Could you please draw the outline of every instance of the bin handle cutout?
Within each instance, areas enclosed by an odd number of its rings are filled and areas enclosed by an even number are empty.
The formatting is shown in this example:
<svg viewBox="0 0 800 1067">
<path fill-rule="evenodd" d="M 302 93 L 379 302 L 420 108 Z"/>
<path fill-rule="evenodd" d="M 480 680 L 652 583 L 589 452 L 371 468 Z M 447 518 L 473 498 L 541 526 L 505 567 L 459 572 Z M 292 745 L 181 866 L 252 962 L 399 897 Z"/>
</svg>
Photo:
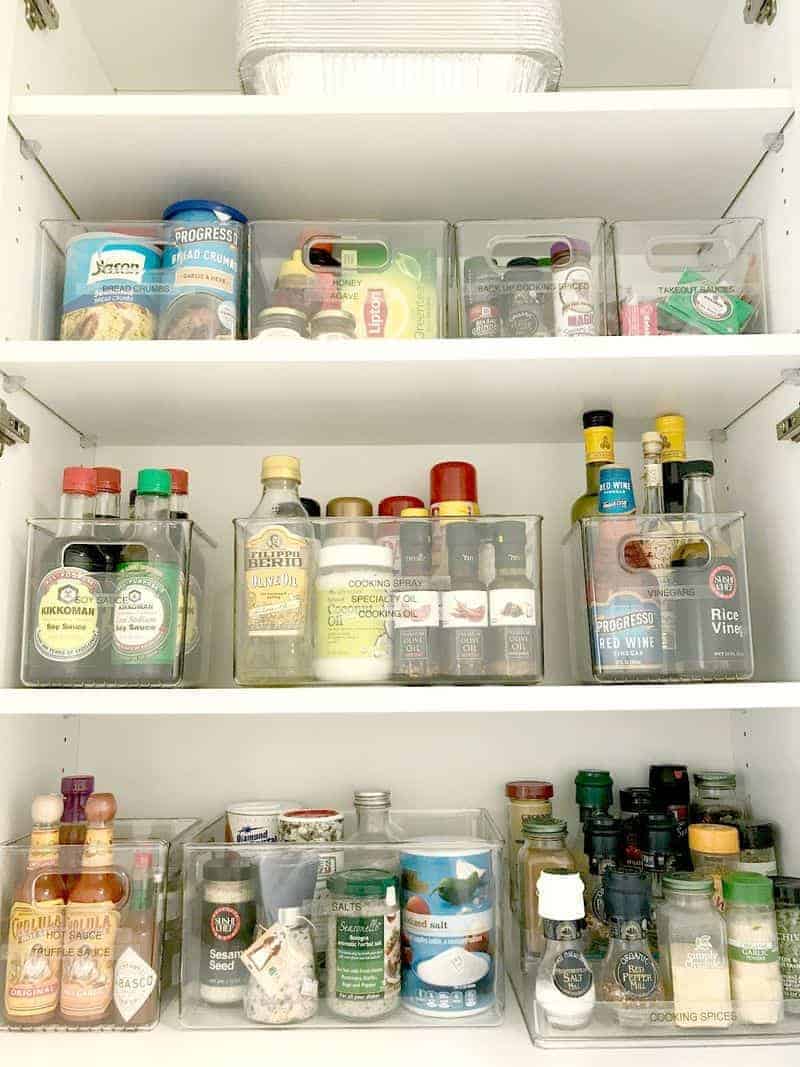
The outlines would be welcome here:
<svg viewBox="0 0 800 1067">
<path fill-rule="evenodd" d="M 567 245 L 569 250 L 569 259 L 567 266 L 573 262 L 573 238 L 560 234 L 516 234 L 512 235 L 500 235 L 490 239 L 487 243 L 485 257 L 488 266 L 499 273 L 505 272 L 509 261 L 520 258 L 551 259 L 551 246 L 557 242 L 561 242 Z"/>
<path fill-rule="evenodd" d="M 621 538 L 618 547 L 618 565 L 623 572 L 634 574 L 644 570 L 657 571 L 672 567 L 672 556 L 682 545 L 702 543 L 705 549 L 705 556 L 700 569 L 705 570 L 710 564 L 713 557 L 713 546 L 708 536 L 698 531 L 694 531 L 681 534 L 653 533 L 652 537 L 641 531 Z M 653 550 L 660 545 L 665 557 L 669 549 L 669 563 Z"/>
<path fill-rule="evenodd" d="M 727 270 L 737 259 L 737 251 L 733 243 L 727 237 L 710 234 L 688 235 L 675 235 L 655 236 L 648 239 L 645 254 L 648 267 L 655 272 L 672 274 L 681 273 L 685 270 L 693 270 L 702 273 Z"/>
<path fill-rule="evenodd" d="M 302 257 L 304 266 L 315 273 L 327 273 L 343 271 L 365 273 L 373 273 L 385 271 L 391 266 L 394 258 L 390 243 L 381 239 L 369 239 L 330 234 L 318 234 L 308 237 L 304 242 L 302 248 Z M 367 253 L 368 263 L 359 266 L 359 261 Z"/>
</svg>

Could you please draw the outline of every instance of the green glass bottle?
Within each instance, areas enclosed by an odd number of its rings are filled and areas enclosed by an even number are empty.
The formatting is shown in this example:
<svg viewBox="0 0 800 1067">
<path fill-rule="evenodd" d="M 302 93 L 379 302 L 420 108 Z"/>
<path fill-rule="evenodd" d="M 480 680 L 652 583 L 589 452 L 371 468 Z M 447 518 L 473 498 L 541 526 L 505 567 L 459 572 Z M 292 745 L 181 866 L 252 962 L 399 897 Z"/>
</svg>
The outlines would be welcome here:
<svg viewBox="0 0 800 1067">
<path fill-rule="evenodd" d="M 613 414 L 605 409 L 585 412 L 583 416 L 583 426 L 586 461 L 586 491 L 573 504 L 571 518 L 573 524 L 581 519 L 599 514 L 598 500 L 600 471 L 604 465 L 615 463 L 614 447 Z"/>
</svg>

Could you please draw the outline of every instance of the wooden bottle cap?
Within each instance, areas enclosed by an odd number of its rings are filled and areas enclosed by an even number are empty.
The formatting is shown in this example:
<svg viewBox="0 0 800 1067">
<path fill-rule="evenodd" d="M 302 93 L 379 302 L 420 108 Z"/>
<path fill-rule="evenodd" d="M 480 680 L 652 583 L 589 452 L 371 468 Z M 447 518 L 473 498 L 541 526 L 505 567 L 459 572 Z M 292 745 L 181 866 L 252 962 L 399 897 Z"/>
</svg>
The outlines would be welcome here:
<svg viewBox="0 0 800 1067">
<path fill-rule="evenodd" d="M 64 804 L 63 797 L 58 794 L 46 794 L 35 796 L 31 806 L 32 821 L 34 826 L 52 826 L 60 823 L 63 812 Z"/>
<path fill-rule="evenodd" d="M 85 811 L 87 822 L 93 824 L 102 824 L 111 822 L 116 815 L 117 805 L 114 795 L 110 793 L 93 793 L 86 802 Z"/>
</svg>

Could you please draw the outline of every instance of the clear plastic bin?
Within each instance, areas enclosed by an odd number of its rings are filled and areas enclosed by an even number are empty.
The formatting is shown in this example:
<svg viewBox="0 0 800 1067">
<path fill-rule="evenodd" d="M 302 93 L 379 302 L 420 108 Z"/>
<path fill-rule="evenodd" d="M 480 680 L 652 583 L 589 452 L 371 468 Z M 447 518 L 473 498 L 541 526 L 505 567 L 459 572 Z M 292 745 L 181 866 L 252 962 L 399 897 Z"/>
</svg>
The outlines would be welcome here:
<svg viewBox="0 0 800 1067">
<path fill-rule="evenodd" d="M 434 4 L 421 0 L 303 0 L 289 4 L 276 0 L 239 0 L 238 65 L 244 92 L 267 94 L 318 93 L 450 94 L 459 93 L 523 93 L 557 89 L 565 62 L 560 0 L 439 0 Z"/>
<path fill-rule="evenodd" d="M 167 848 L 166 879 L 164 890 L 166 897 L 166 912 L 164 922 L 161 979 L 162 1000 L 171 988 L 177 988 L 180 978 L 182 871 L 183 856 L 181 845 L 202 827 L 202 820 L 195 818 L 155 818 L 127 819 L 114 819 L 114 840 L 121 844 L 140 841 L 165 844 Z M 30 841 L 30 833 L 7 843 L 16 846 L 28 847 Z"/>
<path fill-rule="evenodd" d="M 710 220 L 652 221 L 616 221 L 609 227 L 615 264 L 616 288 L 610 301 L 618 306 L 620 334 L 637 336 L 685 333 L 713 335 L 731 335 L 768 332 L 763 223 L 759 218 L 730 218 Z"/>
<path fill-rule="evenodd" d="M 585 518 L 573 526 L 565 542 L 571 649 L 575 676 L 580 681 L 627 682 L 729 681 L 750 679 L 753 674 L 753 652 L 743 517 L 742 513 Z"/>
<path fill-rule="evenodd" d="M 102 1030 L 152 1029 L 159 1021 L 161 964 L 168 844 L 146 840 L 113 845 L 114 868 L 123 889 L 123 901 L 118 921 L 99 927 L 93 945 L 101 945 L 114 965 L 107 969 L 88 946 L 70 938 L 70 920 L 61 925 L 56 945 L 49 941 L 50 952 L 8 953 L 12 925 L 39 922 L 53 926 L 53 913 L 27 899 L 13 916 L 14 901 L 25 879 L 29 848 L 24 843 L 0 845 L 0 918 L 3 998 L 2 1025 L 4 1029 L 30 1028 L 56 1030 L 76 1028 Z M 59 845 L 58 873 L 68 882 L 78 879 L 84 847 L 79 845 Z M 20 1005 L 38 992 L 46 1020 L 33 1024 L 26 1022 Z M 133 897 L 131 890 L 137 863 L 147 866 L 147 892 Z M 64 998 L 65 978 L 69 970 L 72 996 Z M 77 1018 L 74 1004 L 82 1004 L 92 1009 Z"/>
<path fill-rule="evenodd" d="M 502 915 L 503 839 L 490 815 L 483 809 L 452 811 L 392 811 L 399 841 L 376 844 L 348 843 L 357 826 L 353 812 L 344 812 L 343 839 L 327 843 L 226 845 L 224 816 L 205 827 L 184 849 L 184 918 L 180 1020 L 185 1027 L 224 1029 L 290 1025 L 296 1028 L 381 1027 L 483 1027 L 500 1025 L 504 1010 L 504 985 Z M 258 985 L 238 958 L 263 928 L 270 928 L 277 919 L 279 908 L 296 906 L 313 925 L 309 949 L 316 988 L 306 985 L 309 1018 L 291 1023 L 263 1023 L 252 1018 Z M 358 992 L 352 997 L 356 1007 L 345 1016 L 331 1009 L 331 998 L 347 1000 L 354 976 L 345 955 L 354 951 L 350 932 L 339 925 L 344 908 L 336 908 L 327 884 L 329 876 L 367 868 L 381 869 L 398 878 L 396 915 L 384 929 L 385 965 L 378 950 L 372 964 L 392 991 L 372 992 L 364 1011 Z M 377 1016 L 376 1000 L 390 1004 L 390 1010 Z M 445 955 L 433 969 L 422 964 Z M 373 971 L 362 980 L 371 983 L 377 977 Z"/>
<path fill-rule="evenodd" d="M 308 522 L 292 520 L 235 519 L 236 547 L 234 670 L 236 684 L 246 686 L 326 684 L 536 683 L 544 676 L 540 516 L 432 518 L 428 519 L 363 518 L 313 520 L 311 538 Z"/>
<path fill-rule="evenodd" d="M 28 519 L 28 545 L 21 676 L 24 685 L 60 687 L 87 686 L 131 687 L 200 684 L 208 678 L 211 611 L 206 554 L 217 546 L 189 520 L 91 520 L 48 519 Z"/>
<path fill-rule="evenodd" d="M 460 336 L 473 338 L 602 336 L 609 332 L 606 319 L 606 224 L 601 218 L 462 221 L 455 226 L 460 300 Z"/>
<path fill-rule="evenodd" d="M 335 340 L 384 338 L 425 339 L 445 336 L 446 315 L 448 223 L 440 221 L 396 222 L 353 220 L 313 221 L 257 221 L 249 226 L 249 273 L 250 337 L 260 340 Z"/>
<path fill-rule="evenodd" d="M 171 221 L 106 221 L 46 220 L 41 223 L 42 235 L 39 320 L 39 337 L 43 340 L 226 340 L 244 336 L 243 289 L 246 225 L 233 219 L 199 222 L 177 218 Z"/>
<path fill-rule="evenodd" d="M 648 1047 L 671 1046 L 693 1046 L 785 1043 L 800 1038 L 800 1014 L 792 1014 L 796 1002 L 784 1001 L 784 1017 L 782 1022 L 771 1025 L 754 1025 L 738 1021 L 735 1005 L 729 1009 L 707 1009 L 705 1015 L 714 1022 L 704 1027 L 698 1020 L 700 1012 L 679 1013 L 680 1025 L 676 1023 L 675 1004 L 670 1001 L 655 1002 L 630 1017 L 627 1025 L 621 1024 L 609 1003 L 597 1002 L 588 1025 L 576 1030 L 558 1028 L 549 1021 L 535 996 L 536 970 L 523 975 L 516 966 L 510 965 L 509 972 L 531 1039 L 537 1047 L 553 1049 L 574 1047 L 579 1048 Z M 599 996 L 600 961 L 589 961 Z M 507 957 L 513 961 L 511 953 L 507 951 Z"/>
</svg>

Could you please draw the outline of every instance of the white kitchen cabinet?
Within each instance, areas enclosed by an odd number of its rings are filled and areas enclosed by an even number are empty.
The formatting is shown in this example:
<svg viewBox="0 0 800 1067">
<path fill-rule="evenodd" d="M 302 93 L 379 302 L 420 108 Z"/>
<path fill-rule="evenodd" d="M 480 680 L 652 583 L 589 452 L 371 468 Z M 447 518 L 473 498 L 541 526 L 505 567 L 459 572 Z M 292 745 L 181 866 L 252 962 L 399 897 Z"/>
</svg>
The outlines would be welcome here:
<svg viewBox="0 0 800 1067">
<path fill-rule="evenodd" d="M 92 771 L 128 815 L 216 814 L 234 797 L 299 794 L 310 803 L 346 806 L 363 773 L 392 788 L 398 807 L 502 807 L 502 782 L 520 774 L 554 779 L 559 813 L 576 820 L 570 782 L 579 766 L 608 766 L 619 785 L 639 783 L 650 761 L 736 768 L 757 813 L 781 825 L 784 870 L 800 874 L 797 773 L 800 755 L 800 574 L 796 565 L 800 448 L 776 441 L 775 423 L 800 403 L 800 315 L 796 289 L 800 272 L 800 138 L 793 115 L 800 90 L 800 15 L 793 0 L 780 0 L 773 26 L 745 25 L 739 0 L 565 0 L 569 65 L 561 94 L 513 98 L 368 100 L 245 98 L 236 93 L 233 0 L 57 0 L 60 28 L 32 31 L 26 26 L 24 0 L 6 0 L 0 12 L 0 106 L 6 114 L 0 183 L 4 223 L 0 237 L 0 397 L 31 426 L 31 443 L 8 447 L 0 463 L 0 839 L 25 831 L 31 794 L 54 789 L 61 772 Z M 239 343 L 64 344 L 36 339 L 40 302 L 58 299 L 38 273 L 38 223 L 45 217 L 157 217 L 168 202 L 186 196 L 220 197 L 255 217 L 513 217 L 602 215 L 608 217 L 765 216 L 772 335 L 751 337 L 364 343 L 330 357 Z M 345 492 L 376 498 L 396 488 L 426 496 L 425 473 L 437 459 L 459 457 L 478 464 L 483 511 L 543 513 L 546 684 L 535 688 L 234 690 L 231 686 L 232 516 L 251 511 L 258 497 L 259 459 L 271 450 L 294 451 L 303 461 L 305 491 L 322 498 Z M 714 455 L 720 509 L 746 511 L 757 674 L 753 684 L 607 688 L 570 686 L 560 545 L 569 505 L 584 483 L 579 414 L 591 405 L 615 410 L 619 459 L 639 469 L 638 437 L 659 410 L 686 413 L 693 456 Z M 188 467 L 195 515 L 217 540 L 213 689 L 198 691 L 24 691 L 18 686 L 25 515 L 52 513 L 64 464 L 118 464 L 130 475 L 144 465 Z M 267 1055 L 334 1060 L 358 1055 L 388 1064 L 435 1057 L 474 1063 L 542 1060 L 559 1066 L 640 1062 L 636 1052 L 533 1051 L 513 1001 L 502 1030 L 339 1034 L 179 1034 L 171 1013 L 152 1035 L 0 1035 L 0 1055 L 39 1064 L 58 1057 L 191 1058 L 202 1064 Z M 682 1049 L 685 1065 L 749 1064 L 756 1053 L 776 1066 L 797 1060 L 796 1046 Z M 672 1053 L 647 1052 L 655 1065 Z"/>
</svg>

